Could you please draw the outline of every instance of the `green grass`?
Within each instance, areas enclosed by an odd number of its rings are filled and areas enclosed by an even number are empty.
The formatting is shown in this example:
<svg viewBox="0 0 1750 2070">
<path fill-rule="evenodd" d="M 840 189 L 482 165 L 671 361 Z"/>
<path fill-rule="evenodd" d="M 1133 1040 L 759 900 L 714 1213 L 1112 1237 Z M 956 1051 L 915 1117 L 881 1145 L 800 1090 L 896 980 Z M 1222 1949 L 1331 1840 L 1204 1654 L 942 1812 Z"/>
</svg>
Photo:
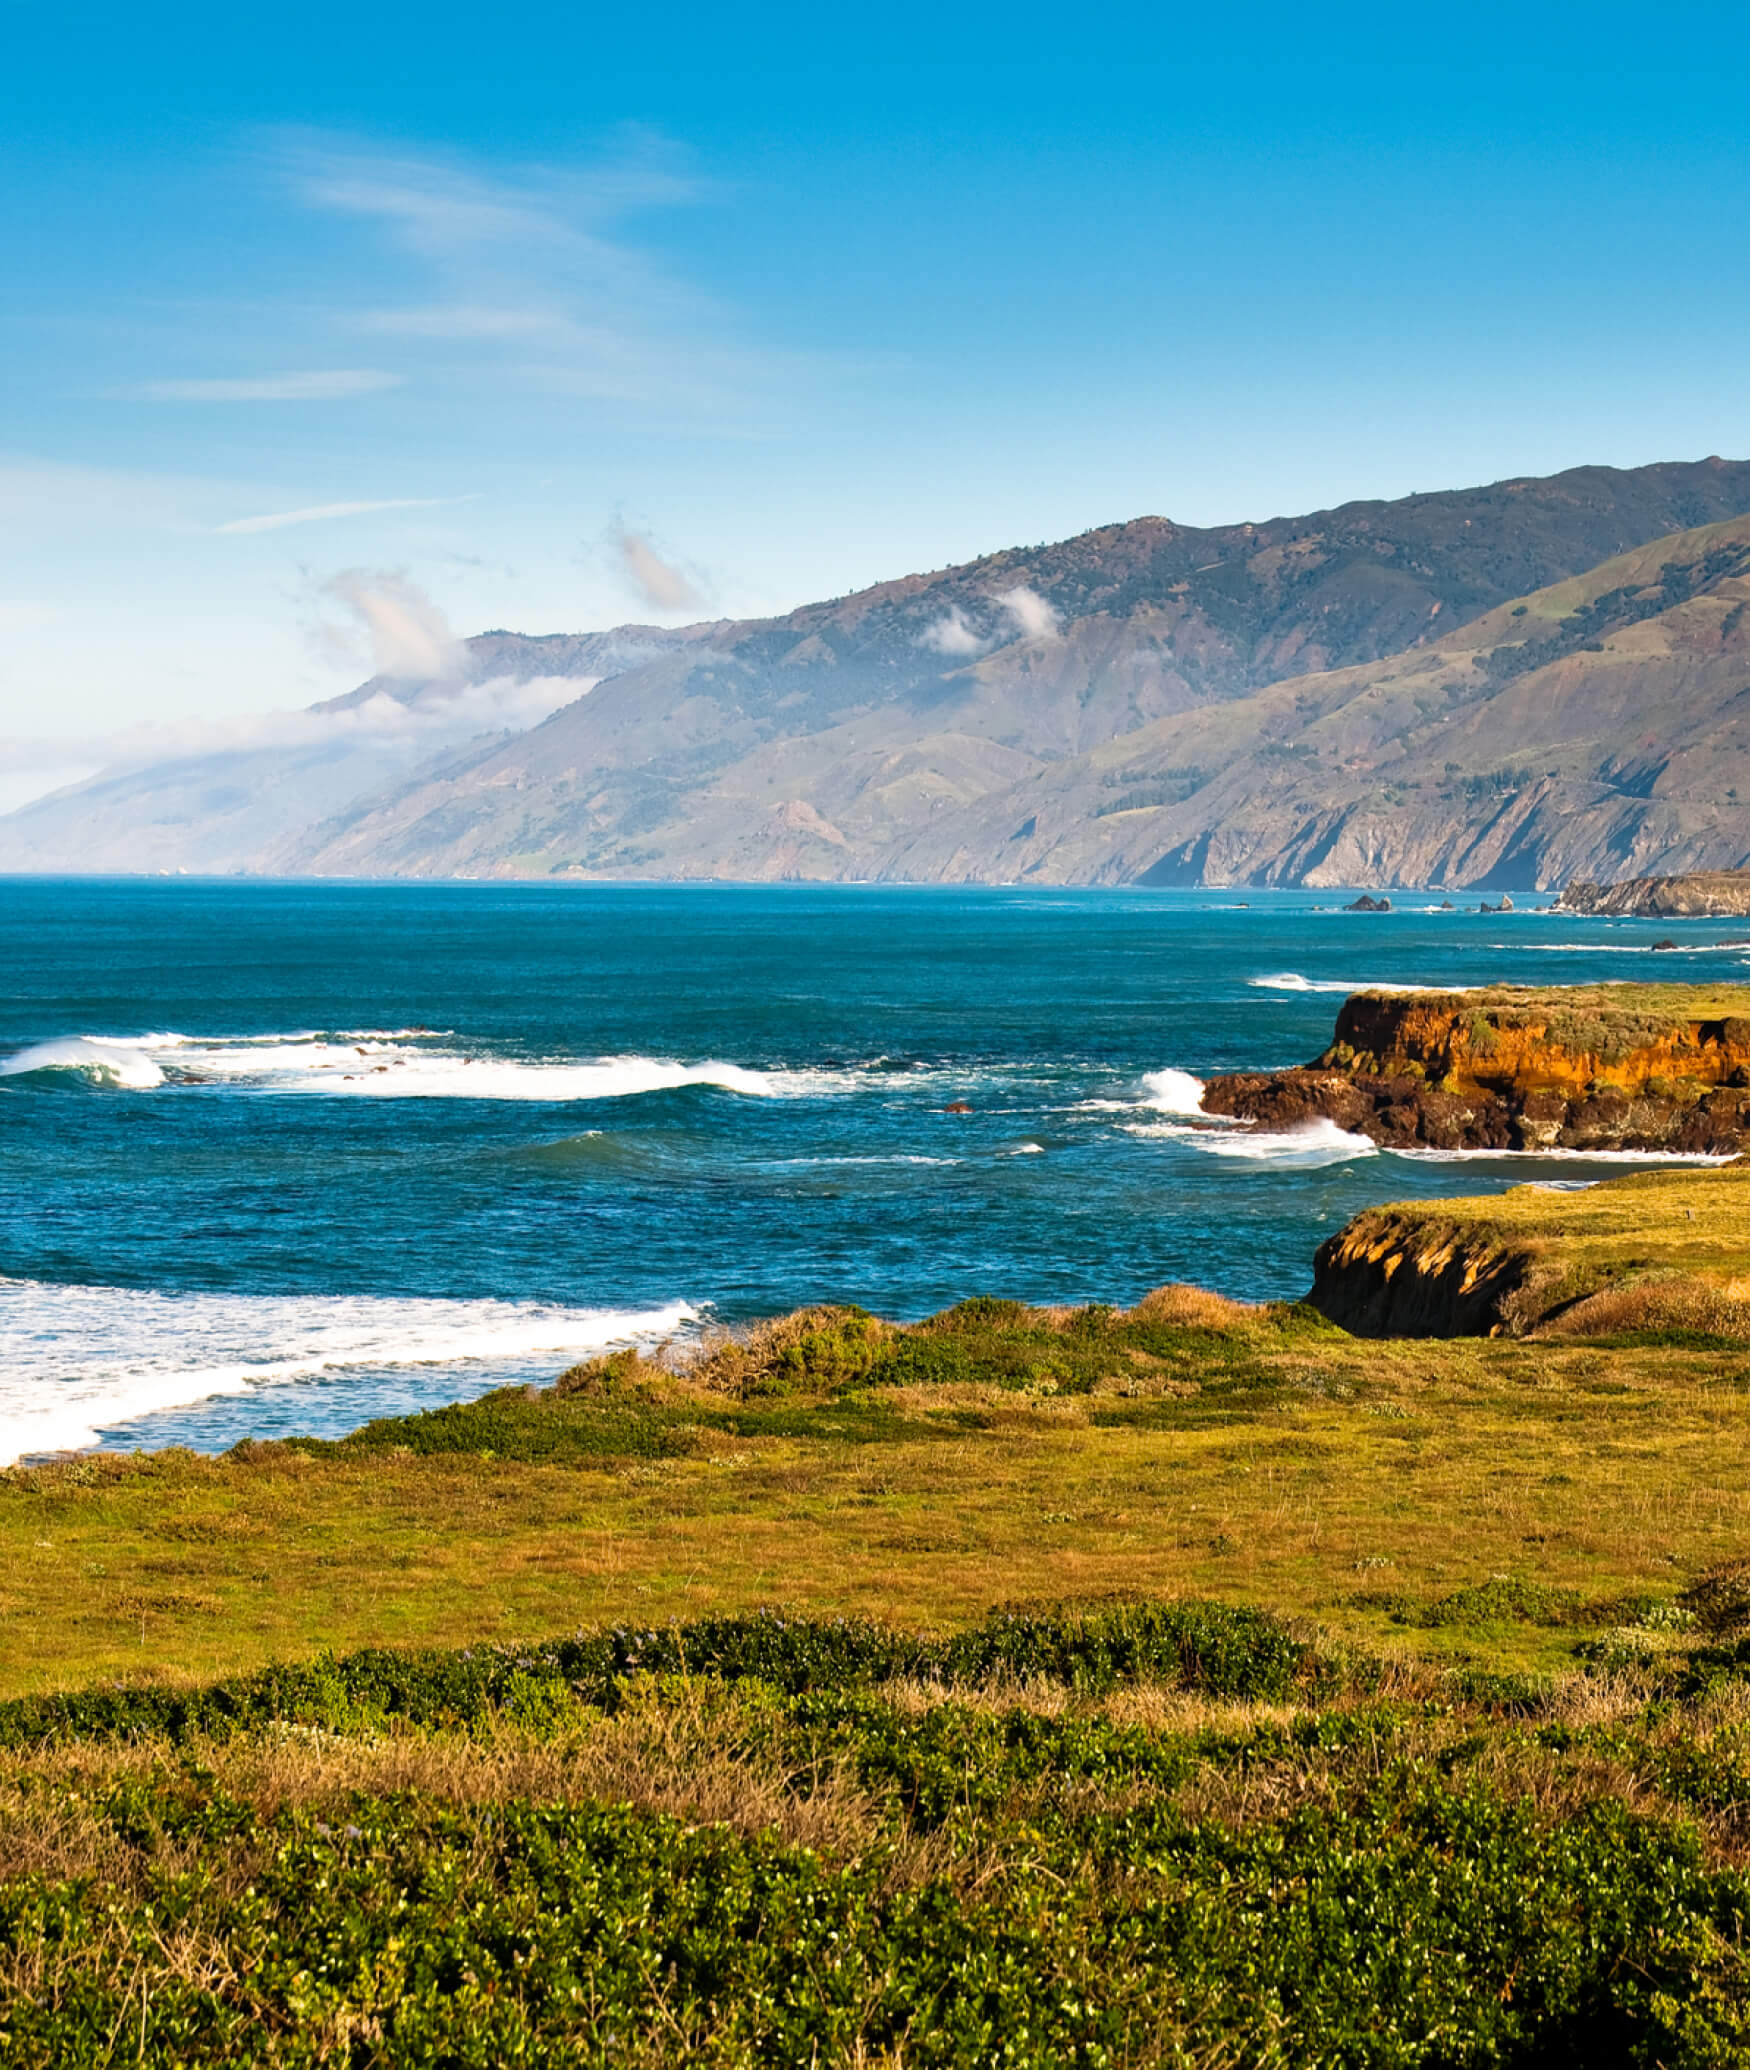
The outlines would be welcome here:
<svg viewBox="0 0 1750 2070">
<path fill-rule="evenodd" d="M 1571 1662 L 1576 1630 L 1517 1620 L 1487 1634 L 1401 1612 L 1507 1576 L 1597 1602 L 1674 1592 L 1750 1541 L 1750 1348 L 1714 1342 L 1361 1342 L 1300 1309 L 1251 1310 L 1181 1289 L 1125 1312 L 969 1308 L 905 1332 L 842 1312 L 812 1312 L 681 1375 L 624 1354 L 568 1374 L 563 1384 L 368 1427 L 345 1442 L 245 1445 L 229 1456 L 102 1456 L 0 1476 L 0 1697 L 119 1679 L 172 1686 L 336 1649 L 516 1642 L 590 1624 L 638 1624 L 780 1604 L 802 1613 L 885 1616 L 922 1632 L 964 1625 L 1001 1603 L 1123 1591 L 1265 1605 L 1357 1644 L 1444 1663 L 1540 1673 Z"/>
<path fill-rule="evenodd" d="M 1618 1339 L 1621 1344 L 1715 1344 L 1730 1359 L 1737 1341 L 1750 1337 L 1750 1161 L 1720 1167 L 1634 1172 L 1572 1193 L 1525 1185 L 1491 1197 L 1387 1205 L 1366 1211 L 1347 1225 L 1343 1239 L 1369 1255 L 1396 1256 L 1419 1271 L 1437 1270 L 1449 1254 L 1463 1254 L 1478 1279 L 1509 1260 L 1522 1284 L 1507 1303 L 1516 1330 Z"/>
<path fill-rule="evenodd" d="M 1507 1013 L 1525 1021 L 1551 1016 L 1557 1021 L 1582 1025 L 1601 1024 L 1608 1028 L 1683 1025 L 1700 1021 L 1750 1017 L 1750 986 L 1736 985 L 1640 982 L 1565 986 L 1496 985 L 1449 994 L 1434 986 L 1419 994 L 1388 993 L 1390 999 L 1435 998 L 1450 1000 L 1458 1011 Z"/>
</svg>

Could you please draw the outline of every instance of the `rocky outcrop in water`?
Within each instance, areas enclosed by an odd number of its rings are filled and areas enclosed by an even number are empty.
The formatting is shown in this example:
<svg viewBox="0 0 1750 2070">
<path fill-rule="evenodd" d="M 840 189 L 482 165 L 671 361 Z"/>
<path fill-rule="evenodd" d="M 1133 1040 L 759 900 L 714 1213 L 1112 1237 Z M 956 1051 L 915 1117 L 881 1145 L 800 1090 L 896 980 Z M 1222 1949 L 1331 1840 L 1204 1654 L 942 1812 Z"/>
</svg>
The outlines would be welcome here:
<svg viewBox="0 0 1750 2070">
<path fill-rule="evenodd" d="M 1308 1066 L 1271 1072 L 1228 1074 L 1208 1082 L 1203 1111 L 1286 1130 L 1323 1120 L 1386 1147 L 1455 1150 L 1639 1150 L 1734 1155 L 1750 1146 L 1750 988 L 1725 992 L 1681 985 L 1535 990 L 1504 988 L 1483 993 L 1356 994 L 1344 1003 L 1330 1049 Z"/>
<path fill-rule="evenodd" d="M 1653 917 L 1750 917 L 1750 870 L 1696 872 L 1672 876 L 1648 876 L 1604 886 L 1583 880 L 1567 885 L 1556 902 L 1556 910 L 1581 914 Z"/>
</svg>

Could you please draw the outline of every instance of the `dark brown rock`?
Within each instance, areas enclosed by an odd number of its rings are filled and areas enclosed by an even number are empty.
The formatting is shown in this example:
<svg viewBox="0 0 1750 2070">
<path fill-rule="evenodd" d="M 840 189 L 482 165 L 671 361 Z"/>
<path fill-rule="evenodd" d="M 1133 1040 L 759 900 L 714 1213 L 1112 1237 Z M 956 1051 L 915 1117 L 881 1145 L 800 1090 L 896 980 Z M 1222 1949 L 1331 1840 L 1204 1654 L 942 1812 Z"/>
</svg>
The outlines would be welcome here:
<svg viewBox="0 0 1750 2070">
<path fill-rule="evenodd" d="M 1750 1014 L 1720 1015 L 1720 995 L 1688 988 L 1608 987 L 1459 994 L 1357 994 L 1343 1003 L 1331 1048 L 1314 1063 L 1275 1072 L 1228 1074 L 1208 1082 L 1204 1111 L 1287 1130 L 1322 1118 L 1385 1147 L 1483 1150 L 1620 1149 L 1735 1156 L 1750 1144 Z"/>
</svg>

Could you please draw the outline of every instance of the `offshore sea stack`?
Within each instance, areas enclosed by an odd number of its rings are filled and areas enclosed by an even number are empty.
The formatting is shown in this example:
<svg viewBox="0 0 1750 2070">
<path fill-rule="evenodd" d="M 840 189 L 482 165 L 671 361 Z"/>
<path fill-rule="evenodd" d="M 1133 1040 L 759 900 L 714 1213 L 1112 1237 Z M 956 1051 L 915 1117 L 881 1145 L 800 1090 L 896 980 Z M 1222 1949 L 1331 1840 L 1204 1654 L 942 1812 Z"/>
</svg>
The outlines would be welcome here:
<svg viewBox="0 0 1750 2070">
<path fill-rule="evenodd" d="M 1567 886 L 1556 902 L 1556 910 L 1585 914 L 1649 917 L 1750 917 L 1750 870 L 1696 872 L 1669 876 L 1646 876 L 1607 886 L 1579 880 Z"/>
<path fill-rule="evenodd" d="M 1457 1150 L 1634 1150 L 1731 1155 L 1750 1149 L 1750 988 L 1613 986 L 1605 988 L 1497 988 L 1481 992 L 1358 993 L 1343 1003 L 1331 1047 L 1310 1065 L 1271 1072 L 1229 1074 L 1208 1081 L 1203 1111 L 1287 1129 L 1323 1119 L 1387 1148 Z"/>
</svg>

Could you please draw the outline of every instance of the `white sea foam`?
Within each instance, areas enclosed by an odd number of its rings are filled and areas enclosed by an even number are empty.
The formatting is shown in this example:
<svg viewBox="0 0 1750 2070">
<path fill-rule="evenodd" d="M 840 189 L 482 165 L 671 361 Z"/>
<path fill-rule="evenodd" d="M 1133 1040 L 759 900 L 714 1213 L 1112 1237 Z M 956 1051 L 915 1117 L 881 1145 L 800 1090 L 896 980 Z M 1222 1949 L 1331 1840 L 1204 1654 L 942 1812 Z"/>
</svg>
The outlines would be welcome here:
<svg viewBox="0 0 1750 2070">
<path fill-rule="evenodd" d="M 550 1356 L 557 1361 L 617 1344 L 666 1337 L 696 1317 L 684 1301 L 645 1311 L 595 1310 L 529 1302 L 352 1296 L 333 1297 L 158 1291 L 0 1279 L 0 1466 L 24 1456 L 91 1446 L 102 1431 L 169 1409 L 325 1374 Z"/>
<path fill-rule="evenodd" d="M 1366 992 L 1395 994 L 1421 992 L 1457 993 L 1480 989 L 1475 986 L 1441 983 L 1405 983 L 1373 980 L 1361 981 L 1311 979 L 1297 972 L 1279 972 L 1254 977 L 1246 980 L 1250 988 L 1294 993 L 1347 994 Z"/>
<path fill-rule="evenodd" d="M 1134 1122 L 1120 1125 L 1122 1132 L 1142 1139 L 1175 1141 L 1209 1154 L 1254 1165 L 1290 1169 L 1311 1169 L 1377 1153 L 1377 1146 L 1368 1137 L 1343 1131 L 1328 1119 L 1318 1118 L 1288 1130 L 1263 1130 L 1241 1119 L 1220 1127 L 1210 1125 L 1227 1117 L 1211 1117 L 1205 1122 L 1183 1121 Z"/>
<path fill-rule="evenodd" d="M 1168 1068 L 1145 1075 L 1143 1082 L 1147 1093 L 1146 1104 L 1157 1111 L 1170 1114 L 1201 1115 L 1205 1084 L 1190 1073 L 1178 1069 Z"/>
<path fill-rule="evenodd" d="M 1393 1148 L 1390 1154 L 1412 1160 L 1437 1163 L 1454 1162 L 1511 1162 L 1557 1161 L 1630 1165 L 1718 1165 L 1733 1162 L 1738 1153 L 1685 1153 L 1656 1150 L 1628 1149 L 1605 1150 L 1553 1146 L 1529 1150 L 1470 1148 Z"/>
<path fill-rule="evenodd" d="M 80 1036 L 39 1043 L 0 1061 L 0 1076 L 63 1072 L 109 1088 L 144 1091 L 217 1083 L 255 1092 L 377 1098 L 460 1098 L 565 1102 L 619 1098 L 694 1085 L 707 1085 L 751 1097 L 797 1097 L 840 1090 L 845 1073 L 760 1070 L 714 1059 L 694 1063 L 637 1054 L 584 1059 L 516 1059 L 446 1046 L 448 1041 L 416 1029 L 207 1038 L 171 1034 L 136 1037 Z"/>
<path fill-rule="evenodd" d="M 1200 1130 L 1189 1132 L 1187 1138 L 1198 1150 L 1217 1156 L 1285 1169 L 1310 1169 L 1377 1154 L 1377 1146 L 1367 1136 L 1346 1132 L 1327 1118 L 1321 1117 L 1290 1129 L 1278 1131 L 1254 1129 L 1224 1131 Z"/>
</svg>

